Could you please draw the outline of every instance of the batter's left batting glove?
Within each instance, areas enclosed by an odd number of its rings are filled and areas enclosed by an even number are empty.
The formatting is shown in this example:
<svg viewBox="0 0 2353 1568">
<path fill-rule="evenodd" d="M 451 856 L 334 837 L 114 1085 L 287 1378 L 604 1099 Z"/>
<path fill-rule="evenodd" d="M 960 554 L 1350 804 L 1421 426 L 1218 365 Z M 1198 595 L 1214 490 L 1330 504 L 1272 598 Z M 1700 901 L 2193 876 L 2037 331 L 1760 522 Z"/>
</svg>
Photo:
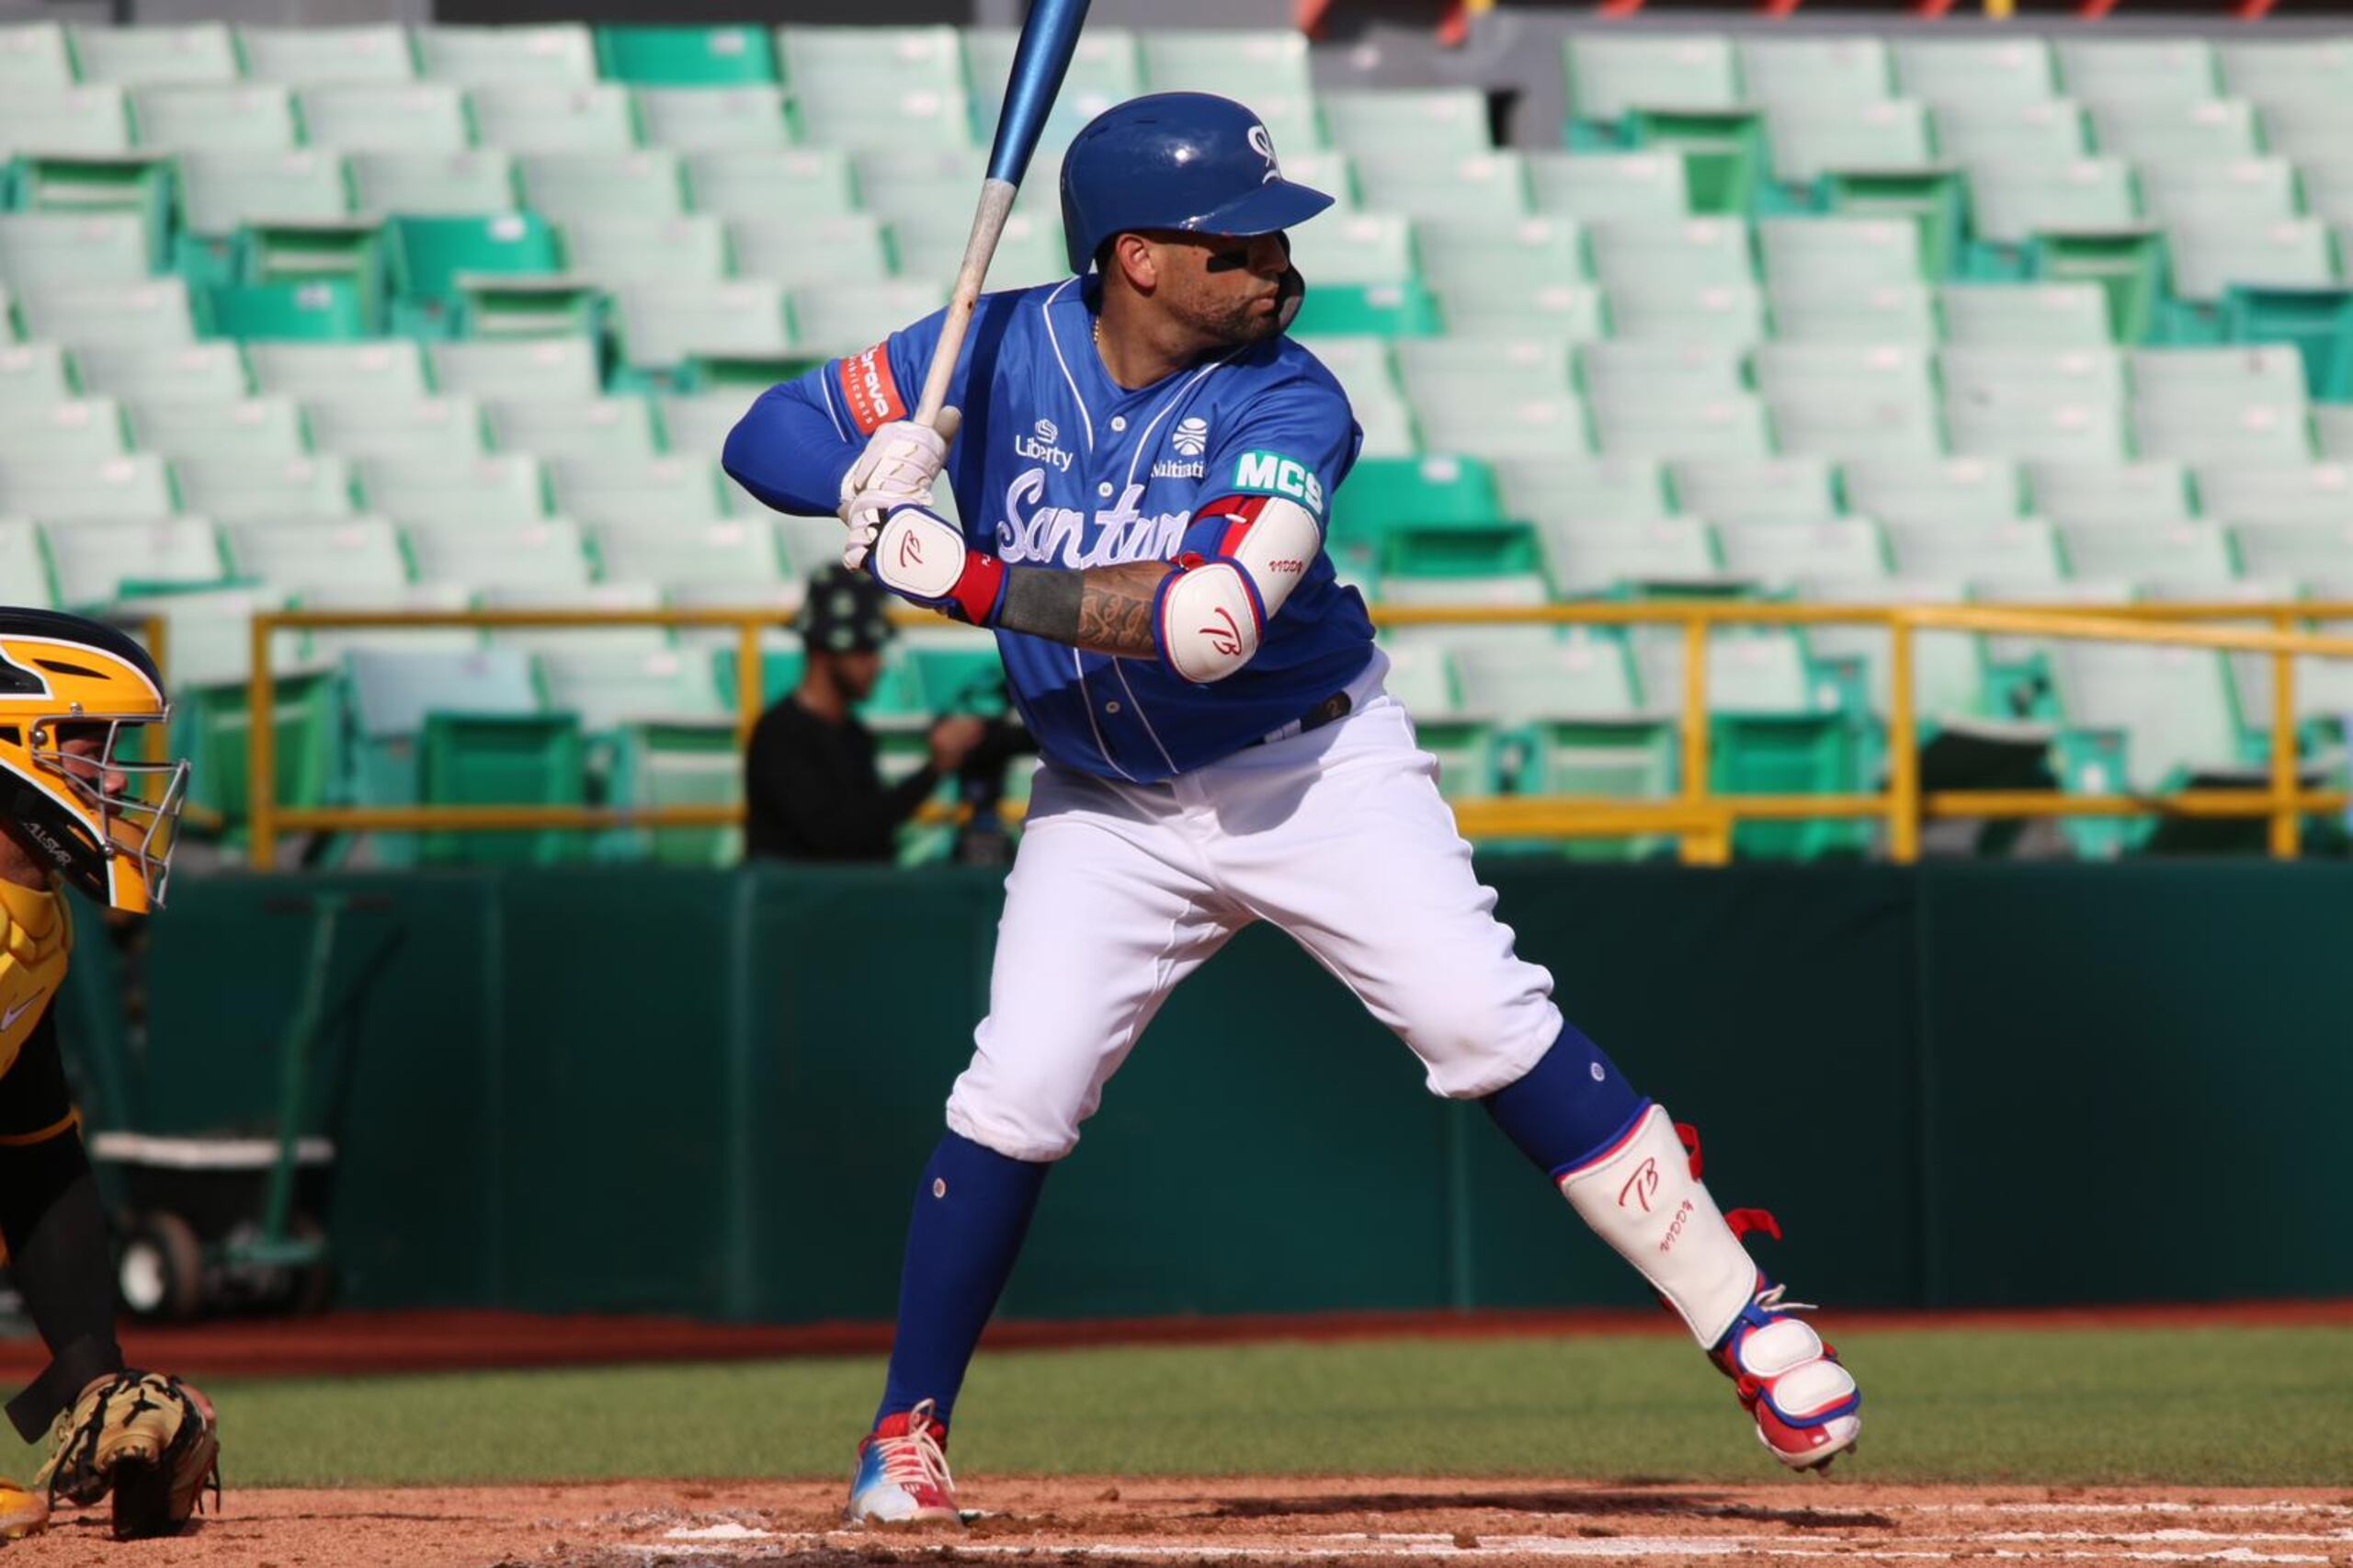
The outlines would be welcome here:
<svg viewBox="0 0 2353 1568">
<path fill-rule="evenodd" d="M 837 514 L 853 533 L 880 527 L 890 509 L 897 506 L 927 504 L 961 424 L 960 410 L 946 407 L 932 426 L 911 421 L 893 421 L 879 426 L 841 482 Z"/>
<path fill-rule="evenodd" d="M 998 558 L 970 547 L 955 526 L 918 505 L 900 505 L 875 528 L 853 528 L 842 560 L 854 570 L 864 570 L 892 593 L 915 604 L 976 626 L 994 625 L 1003 604 L 1007 569 Z"/>
</svg>

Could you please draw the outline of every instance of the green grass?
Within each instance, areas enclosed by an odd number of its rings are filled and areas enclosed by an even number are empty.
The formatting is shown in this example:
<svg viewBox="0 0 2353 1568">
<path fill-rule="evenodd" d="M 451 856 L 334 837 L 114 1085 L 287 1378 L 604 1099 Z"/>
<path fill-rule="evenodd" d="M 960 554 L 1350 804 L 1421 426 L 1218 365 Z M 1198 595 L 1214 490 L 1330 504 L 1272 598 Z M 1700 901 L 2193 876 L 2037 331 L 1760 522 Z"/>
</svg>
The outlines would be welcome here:
<svg viewBox="0 0 2353 1568">
<path fill-rule="evenodd" d="M 1756 1444 L 1728 1387 L 1682 1340 L 1659 1337 L 1112 1349 L 983 1355 L 963 1397 L 955 1456 L 972 1478 L 1010 1471 L 1140 1474 L 1315 1472 L 1766 1481 L 1779 1475 Z M 1837 1335 L 1868 1395 L 1866 1439 L 1850 1472 L 1865 1479 L 1966 1482 L 2344 1484 L 2353 1465 L 2353 1329 L 2300 1328 L 2002 1332 L 1901 1331 Z M 234 1485 L 484 1483 L 632 1476 L 832 1477 L 843 1473 L 880 1382 L 880 1362 L 865 1359 L 221 1384 L 225 1473 Z"/>
</svg>

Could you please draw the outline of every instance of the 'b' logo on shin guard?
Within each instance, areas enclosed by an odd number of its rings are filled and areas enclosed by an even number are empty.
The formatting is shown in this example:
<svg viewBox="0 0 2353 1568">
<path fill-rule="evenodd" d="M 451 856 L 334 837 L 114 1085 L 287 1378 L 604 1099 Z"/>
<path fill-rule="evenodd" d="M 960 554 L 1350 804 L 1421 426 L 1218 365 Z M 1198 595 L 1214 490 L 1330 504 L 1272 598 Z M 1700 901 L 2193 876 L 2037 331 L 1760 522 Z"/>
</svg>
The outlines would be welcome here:
<svg viewBox="0 0 2353 1568">
<path fill-rule="evenodd" d="M 1642 1211 L 1650 1212 L 1651 1198 L 1658 1188 L 1660 1179 L 1654 1159 L 1645 1158 L 1621 1187 L 1617 1205 L 1622 1209 L 1631 1202 L 1638 1203 Z"/>
</svg>

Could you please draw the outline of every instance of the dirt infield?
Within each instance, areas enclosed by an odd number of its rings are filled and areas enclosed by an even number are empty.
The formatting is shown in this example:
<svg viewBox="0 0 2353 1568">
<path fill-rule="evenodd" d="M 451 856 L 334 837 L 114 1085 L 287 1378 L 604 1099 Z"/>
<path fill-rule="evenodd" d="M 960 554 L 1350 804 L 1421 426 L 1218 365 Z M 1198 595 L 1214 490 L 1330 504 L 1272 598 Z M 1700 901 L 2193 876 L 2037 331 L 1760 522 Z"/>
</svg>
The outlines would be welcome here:
<svg viewBox="0 0 2353 1568">
<path fill-rule="evenodd" d="M 836 1525 L 841 1489 L 834 1483 L 632 1483 L 499 1489 L 240 1492 L 190 1536 L 124 1548 L 110 1541 L 100 1519 L 61 1518 L 49 1533 L 6 1549 L 8 1568 L 53 1563 L 221 1568 L 517 1568 L 575 1563 L 590 1568 L 771 1564 L 805 1568 L 899 1563 L 1381 1563 L 1430 1558 L 1525 1564 L 1563 1559 L 1687 1565 L 1857 1561 L 2353 1564 L 2353 1492 L 1895 1487 L 1832 1478 L 1755 1488 L 1360 1479 L 1199 1481 L 988 1480 L 965 1499 L 985 1510 L 964 1529 L 847 1531 Z"/>
<path fill-rule="evenodd" d="M 342 1311 L 310 1318 L 226 1318 L 183 1327 L 125 1324 L 122 1344 L 132 1364 L 168 1368 L 188 1378 L 303 1377 L 881 1354 L 891 1346 L 890 1323 L 836 1322 L 790 1326 L 710 1323 L 652 1316 L 605 1314 L 538 1315 L 513 1312 L 467 1310 L 404 1312 Z M 1567 1311 L 1388 1312 L 992 1323 L 983 1344 L 991 1349 L 1428 1338 L 1457 1340 L 1609 1334 L 1679 1335 L 1680 1327 L 1663 1311 Z M 2163 1327 L 2353 1325 L 2353 1299 L 1972 1312 L 1840 1312 L 1841 1329 Z M 30 1379 L 46 1361 L 38 1340 L 0 1341 L 0 1381 Z"/>
</svg>

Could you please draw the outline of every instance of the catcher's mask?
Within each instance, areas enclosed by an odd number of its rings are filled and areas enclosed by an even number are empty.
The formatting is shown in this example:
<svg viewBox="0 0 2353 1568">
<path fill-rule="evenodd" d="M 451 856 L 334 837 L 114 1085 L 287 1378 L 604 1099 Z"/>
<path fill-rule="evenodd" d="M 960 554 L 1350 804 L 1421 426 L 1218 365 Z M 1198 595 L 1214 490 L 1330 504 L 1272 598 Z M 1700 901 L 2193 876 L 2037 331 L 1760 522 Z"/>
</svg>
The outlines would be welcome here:
<svg viewBox="0 0 2353 1568">
<path fill-rule="evenodd" d="M 170 710 L 156 666 L 142 647 L 113 628 L 83 618 L 33 609 L 0 607 L 0 825 L 37 859 L 106 903 L 133 913 L 162 907 L 188 769 L 187 761 L 141 759 L 160 754 Z"/>
</svg>

